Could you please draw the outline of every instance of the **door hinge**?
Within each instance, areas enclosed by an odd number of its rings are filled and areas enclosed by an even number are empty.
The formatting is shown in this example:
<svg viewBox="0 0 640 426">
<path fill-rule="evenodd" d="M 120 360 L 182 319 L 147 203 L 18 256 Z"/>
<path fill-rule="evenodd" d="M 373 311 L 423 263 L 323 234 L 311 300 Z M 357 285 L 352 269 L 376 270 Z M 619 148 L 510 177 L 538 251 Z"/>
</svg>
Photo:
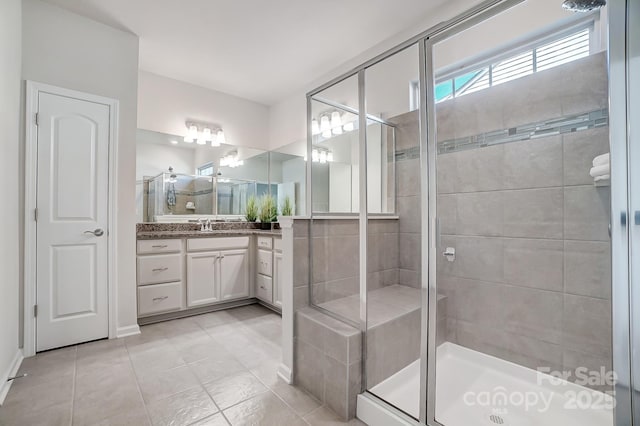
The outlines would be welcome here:
<svg viewBox="0 0 640 426">
<path fill-rule="evenodd" d="M 39 124 L 39 113 L 35 113 L 35 125 L 38 126 Z"/>
<path fill-rule="evenodd" d="M 36 207 L 34 210 L 34 219 L 37 223 L 38 219 L 38 210 Z"/>
<path fill-rule="evenodd" d="M 38 304 L 34 305 L 33 309 L 34 311 L 34 317 L 37 317 L 38 315 L 38 305 L 36 305 Z"/>
</svg>

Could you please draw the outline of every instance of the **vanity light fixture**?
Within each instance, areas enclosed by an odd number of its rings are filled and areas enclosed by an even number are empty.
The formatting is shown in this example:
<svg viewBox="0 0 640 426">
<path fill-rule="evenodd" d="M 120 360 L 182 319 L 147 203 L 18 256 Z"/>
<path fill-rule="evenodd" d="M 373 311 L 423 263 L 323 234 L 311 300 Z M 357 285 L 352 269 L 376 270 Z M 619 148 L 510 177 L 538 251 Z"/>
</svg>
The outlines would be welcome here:
<svg viewBox="0 0 640 426">
<path fill-rule="evenodd" d="M 331 115 L 331 128 L 334 129 L 341 128 L 342 124 L 342 122 L 340 114 L 338 111 L 334 111 Z"/>
<path fill-rule="evenodd" d="M 212 132 L 210 128 L 209 127 L 205 127 L 202 132 L 199 136 L 197 142 L 200 145 L 204 145 L 208 142 L 212 142 L 213 138 L 212 137 Z"/>
<path fill-rule="evenodd" d="M 321 133 L 320 128 L 318 121 L 314 118 L 313 120 L 312 118 L 312 135 L 315 136 Z"/>
<path fill-rule="evenodd" d="M 235 151 L 225 156 L 220 158 L 220 167 L 228 167 L 235 168 L 243 165 L 245 161 L 239 159 L 237 151 Z"/>
<path fill-rule="evenodd" d="M 223 130 L 218 126 L 204 123 L 186 122 L 187 134 L 184 138 L 184 142 L 189 143 L 195 142 L 199 145 L 204 145 L 211 142 L 211 146 L 216 147 L 226 142 Z"/>
<path fill-rule="evenodd" d="M 198 140 L 198 129 L 196 125 L 187 123 L 188 132 L 187 134 L 184 138 L 184 142 L 191 143 L 193 143 L 197 138 Z"/>
<path fill-rule="evenodd" d="M 214 140 L 212 140 L 211 145 L 214 147 L 218 147 L 226 143 L 226 138 L 223 130 L 219 129 L 216 133 L 216 136 Z"/>
<path fill-rule="evenodd" d="M 317 163 L 325 164 L 329 162 L 334 162 L 334 157 L 332 152 L 328 150 L 320 148 L 314 148 L 312 151 L 312 162 Z"/>
</svg>

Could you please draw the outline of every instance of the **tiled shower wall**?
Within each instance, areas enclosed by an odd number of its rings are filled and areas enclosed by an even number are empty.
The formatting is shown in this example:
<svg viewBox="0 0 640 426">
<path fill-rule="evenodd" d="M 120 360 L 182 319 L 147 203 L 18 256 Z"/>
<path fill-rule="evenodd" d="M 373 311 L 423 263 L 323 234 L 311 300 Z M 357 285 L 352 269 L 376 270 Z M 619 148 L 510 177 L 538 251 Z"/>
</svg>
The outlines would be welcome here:
<svg viewBox="0 0 640 426">
<path fill-rule="evenodd" d="M 313 241 L 313 302 L 319 304 L 349 296 L 359 294 L 359 236 L 358 219 L 337 220 L 333 219 L 323 220 L 314 219 L 311 225 Z M 398 251 L 398 234 L 399 224 L 397 219 L 378 219 L 369 221 L 368 234 L 368 285 L 370 291 L 386 286 L 398 284 L 398 277 L 399 258 Z"/>
<path fill-rule="evenodd" d="M 596 187 L 589 174 L 592 158 L 609 151 L 607 126 L 588 130 L 438 155 L 438 212 L 442 234 L 439 253 L 447 247 L 456 248 L 456 261 L 448 262 L 439 255 L 438 291 L 447 296 L 447 340 L 532 368 L 547 367 L 569 371 L 582 366 L 597 370 L 602 366 L 611 369 L 611 302 L 609 222 L 609 187 Z M 607 108 L 607 77 L 605 57 L 602 53 L 563 66 L 439 104 L 436 112 L 439 141 Z"/>
</svg>

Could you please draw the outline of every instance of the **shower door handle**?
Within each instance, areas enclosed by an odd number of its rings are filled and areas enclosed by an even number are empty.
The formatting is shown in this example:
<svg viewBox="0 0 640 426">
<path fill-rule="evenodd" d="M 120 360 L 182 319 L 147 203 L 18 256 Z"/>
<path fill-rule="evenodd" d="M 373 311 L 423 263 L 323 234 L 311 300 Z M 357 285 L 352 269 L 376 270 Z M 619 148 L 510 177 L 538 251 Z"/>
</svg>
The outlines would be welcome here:
<svg viewBox="0 0 640 426">
<path fill-rule="evenodd" d="M 99 228 L 96 229 L 92 231 L 85 231 L 84 234 L 92 234 L 97 237 L 104 235 L 104 230 Z"/>
</svg>

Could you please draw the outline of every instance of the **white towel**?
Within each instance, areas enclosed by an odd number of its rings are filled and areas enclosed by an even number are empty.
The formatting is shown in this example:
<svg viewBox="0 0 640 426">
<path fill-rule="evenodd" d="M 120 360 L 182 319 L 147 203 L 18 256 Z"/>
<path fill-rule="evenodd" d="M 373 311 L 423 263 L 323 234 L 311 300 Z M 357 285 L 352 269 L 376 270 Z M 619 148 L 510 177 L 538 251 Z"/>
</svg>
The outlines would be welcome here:
<svg viewBox="0 0 640 426">
<path fill-rule="evenodd" d="M 610 179 L 610 175 L 608 174 L 604 175 L 601 175 L 594 178 L 594 182 L 602 181 L 604 180 L 608 180 Z"/>
<path fill-rule="evenodd" d="M 594 167 L 599 166 L 606 165 L 604 164 L 609 164 L 610 159 L 610 155 L 611 154 L 607 153 L 598 156 L 594 158 L 592 163 Z"/>
<path fill-rule="evenodd" d="M 598 166 L 591 168 L 590 173 L 590 175 L 594 178 L 598 176 L 610 174 L 610 169 L 609 164 L 605 164 L 605 165 Z"/>
</svg>

